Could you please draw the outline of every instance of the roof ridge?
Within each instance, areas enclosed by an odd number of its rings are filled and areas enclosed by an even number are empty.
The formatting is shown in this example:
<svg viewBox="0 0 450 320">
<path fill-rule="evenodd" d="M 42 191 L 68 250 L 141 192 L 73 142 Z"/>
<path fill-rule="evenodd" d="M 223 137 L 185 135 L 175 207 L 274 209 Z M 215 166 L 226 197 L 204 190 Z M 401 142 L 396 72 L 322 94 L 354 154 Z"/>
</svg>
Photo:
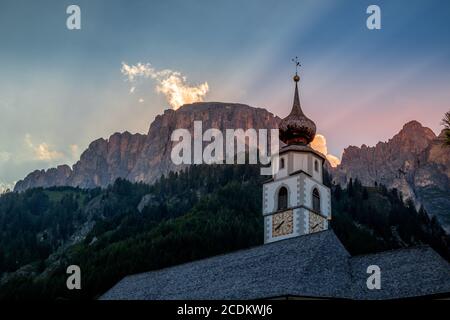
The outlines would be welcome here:
<svg viewBox="0 0 450 320">
<path fill-rule="evenodd" d="M 367 253 L 355 255 L 352 255 L 351 258 L 356 258 L 370 256 L 389 253 L 394 253 L 398 251 L 414 250 L 419 249 L 430 249 L 434 251 L 435 251 L 430 245 L 426 244 L 418 244 L 420 245 L 416 245 L 402 248 L 398 248 L 380 251 L 379 252 Z"/>
</svg>

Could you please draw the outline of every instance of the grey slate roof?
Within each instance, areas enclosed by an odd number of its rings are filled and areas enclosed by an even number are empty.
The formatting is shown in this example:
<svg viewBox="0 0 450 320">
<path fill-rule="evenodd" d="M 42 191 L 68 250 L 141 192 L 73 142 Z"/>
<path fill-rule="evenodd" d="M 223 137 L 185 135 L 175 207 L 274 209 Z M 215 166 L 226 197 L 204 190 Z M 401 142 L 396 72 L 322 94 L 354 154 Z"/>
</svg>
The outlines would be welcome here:
<svg viewBox="0 0 450 320">
<path fill-rule="evenodd" d="M 313 234 L 297 237 L 231 253 L 168 268 L 125 277 L 101 297 L 101 299 L 149 299 L 153 300 L 188 299 L 256 299 L 288 296 L 355 299 L 390 299 L 446 293 L 450 293 L 450 264 L 444 260 L 430 248 L 426 246 L 385 252 L 377 254 L 351 257 L 333 232 L 329 230 Z M 368 290 L 366 286 L 367 273 L 365 268 L 373 263 L 381 267 L 381 290 Z"/>
<path fill-rule="evenodd" d="M 352 294 L 354 299 L 393 299 L 442 294 L 446 294 L 450 297 L 450 264 L 445 260 L 431 248 L 427 246 L 420 246 L 411 248 L 388 251 L 380 253 L 353 257 L 350 259 L 352 278 Z M 367 277 L 366 270 L 368 265 L 378 265 L 381 270 L 381 290 L 368 290 L 366 283 Z"/>
</svg>

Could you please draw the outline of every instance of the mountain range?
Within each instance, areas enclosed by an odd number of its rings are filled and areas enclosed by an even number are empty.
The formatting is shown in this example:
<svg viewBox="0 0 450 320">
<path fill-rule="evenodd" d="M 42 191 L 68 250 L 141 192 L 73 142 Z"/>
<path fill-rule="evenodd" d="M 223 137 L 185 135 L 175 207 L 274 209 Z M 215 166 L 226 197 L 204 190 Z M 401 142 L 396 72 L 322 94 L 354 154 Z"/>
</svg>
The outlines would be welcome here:
<svg viewBox="0 0 450 320">
<path fill-rule="evenodd" d="M 158 115 L 152 123 L 147 134 L 115 133 L 107 139 L 99 139 L 92 142 L 73 166 L 63 165 L 46 170 L 36 170 L 15 185 L 15 192 L 37 187 L 68 186 L 86 188 L 105 187 L 111 184 L 119 177 L 135 182 L 153 183 L 160 177 L 170 172 L 184 169 L 185 165 L 177 166 L 169 159 L 172 147 L 175 143 L 170 140 L 171 131 L 182 127 L 193 133 L 193 121 L 202 121 L 203 129 L 216 128 L 221 130 L 243 128 L 266 129 L 277 128 L 281 119 L 264 109 L 251 107 L 243 104 L 212 102 L 203 102 L 185 105 L 177 110 L 166 110 L 162 115 Z M 335 168 L 327 165 L 335 183 L 345 186 L 350 179 L 358 179 L 363 185 L 370 186 L 381 184 L 391 189 L 395 188 L 400 191 L 404 200 L 412 199 L 418 208 L 422 204 L 428 213 L 437 217 L 445 229 L 450 233 L 450 151 L 441 145 L 440 136 L 436 136 L 432 130 L 422 126 L 418 121 L 411 121 L 404 125 L 400 132 L 387 142 L 379 142 L 374 148 L 364 145 L 360 147 L 350 146 L 344 150 L 341 164 Z"/>
<path fill-rule="evenodd" d="M 170 158 L 171 151 L 174 144 L 170 139 L 172 131 L 179 128 L 187 129 L 193 134 L 194 121 L 202 121 L 204 130 L 211 128 L 216 128 L 221 130 L 241 128 L 245 130 L 249 128 L 260 129 L 266 129 L 277 128 L 278 123 L 281 119 L 264 109 L 251 107 L 247 105 L 215 102 L 197 103 L 185 105 L 175 111 L 171 109 L 165 110 L 164 114 L 158 115 L 151 124 L 147 134 L 115 133 L 107 139 L 99 139 L 92 142 L 82 154 L 79 161 L 71 168 L 67 165 L 63 165 L 46 170 L 37 170 L 31 173 L 24 179 L 16 183 L 14 191 L 22 191 L 35 187 L 68 186 L 86 188 L 105 187 L 112 183 L 118 178 L 123 178 L 133 182 L 139 182 L 152 183 L 162 175 L 166 175 L 170 172 L 185 169 L 184 165 L 174 165 Z"/>
</svg>

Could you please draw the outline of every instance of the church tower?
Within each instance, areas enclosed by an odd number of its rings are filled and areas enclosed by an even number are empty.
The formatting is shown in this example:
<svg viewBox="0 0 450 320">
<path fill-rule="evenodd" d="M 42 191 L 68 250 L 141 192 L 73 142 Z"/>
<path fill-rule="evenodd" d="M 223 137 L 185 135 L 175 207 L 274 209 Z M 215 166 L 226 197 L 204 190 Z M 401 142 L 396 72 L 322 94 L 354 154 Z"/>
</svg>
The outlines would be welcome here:
<svg viewBox="0 0 450 320">
<path fill-rule="evenodd" d="M 324 155 L 312 149 L 310 144 L 314 138 L 316 131 L 315 123 L 304 114 L 301 107 L 298 90 L 298 83 L 300 79 L 297 72 L 293 78 L 295 85 L 294 99 L 292 109 L 289 115 L 281 121 L 279 128 L 281 141 L 285 144 L 280 150 L 278 155 L 272 157 L 272 167 L 279 167 L 273 173 L 272 178 L 263 184 L 264 243 L 268 243 L 288 238 L 312 233 L 328 229 L 328 224 L 331 217 L 331 190 L 323 184 L 323 165 L 326 159 Z"/>
</svg>

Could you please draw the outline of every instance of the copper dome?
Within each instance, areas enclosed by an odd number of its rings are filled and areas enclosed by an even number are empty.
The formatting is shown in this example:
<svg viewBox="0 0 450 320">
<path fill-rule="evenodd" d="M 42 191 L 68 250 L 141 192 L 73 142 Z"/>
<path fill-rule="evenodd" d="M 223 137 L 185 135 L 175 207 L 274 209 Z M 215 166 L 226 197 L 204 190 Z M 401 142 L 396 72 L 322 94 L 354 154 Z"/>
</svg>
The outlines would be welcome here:
<svg viewBox="0 0 450 320">
<path fill-rule="evenodd" d="M 293 106 L 291 111 L 289 115 L 281 121 L 279 126 L 280 136 L 280 140 L 288 145 L 295 144 L 307 145 L 313 140 L 316 133 L 316 125 L 312 120 L 305 116 L 301 108 L 299 97 L 298 88 L 297 84 L 300 79 L 297 73 L 294 77 L 295 85 L 295 90 Z"/>
</svg>

